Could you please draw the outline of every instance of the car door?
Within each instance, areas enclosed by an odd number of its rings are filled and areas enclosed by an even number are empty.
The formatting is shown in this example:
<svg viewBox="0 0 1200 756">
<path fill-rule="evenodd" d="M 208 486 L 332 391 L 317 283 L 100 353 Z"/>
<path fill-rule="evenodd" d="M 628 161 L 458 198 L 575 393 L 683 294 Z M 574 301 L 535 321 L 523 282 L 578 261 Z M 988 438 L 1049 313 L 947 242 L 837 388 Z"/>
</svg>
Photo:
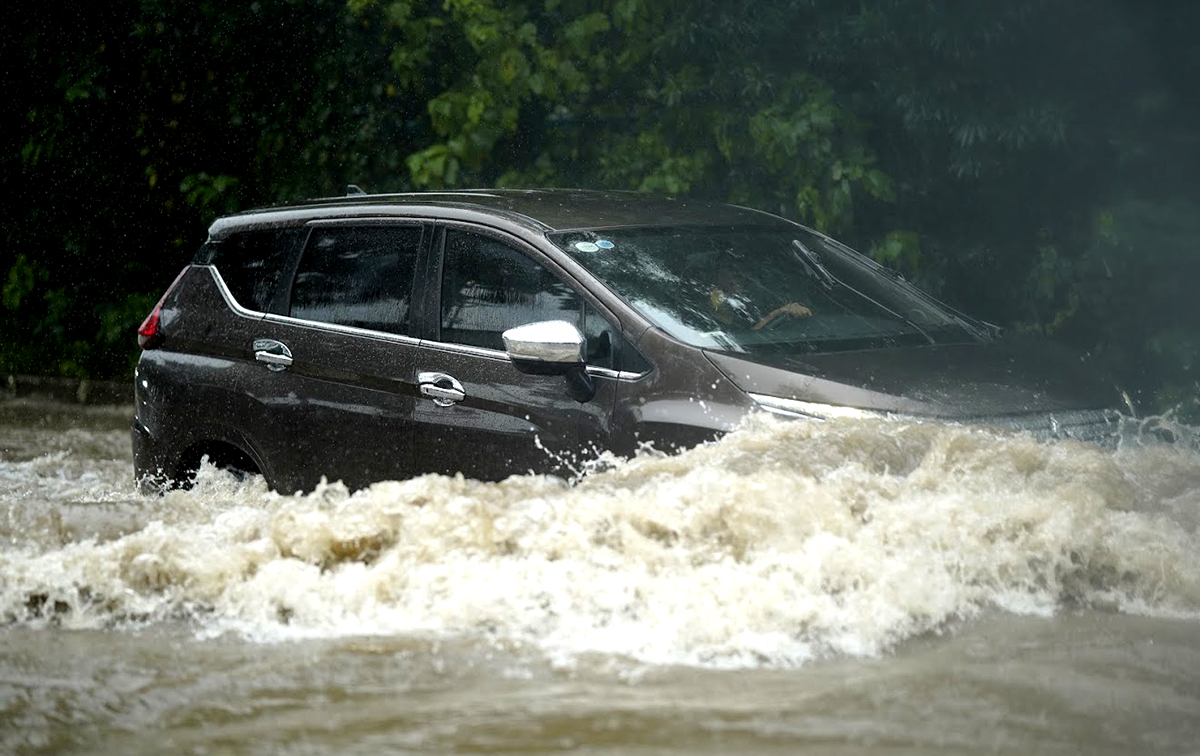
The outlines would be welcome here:
<svg viewBox="0 0 1200 756">
<path fill-rule="evenodd" d="M 426 232 L 422 223 L 377 221 L 314 222 L 290 280 L 291 284 L 274 308 L 257 326 L 250 348 L 261 369 L 242 389 L 252 400 L 254 415 L 245 419 L 271 447 L 265 451 L 274 459 L 281 460 L 278 486 L 287 490 L 312 488 L 322 477 L 358 488 L 378 480 L 407 478 L 413 472 L 412 415 L 417 391 L 414 380 L 418 340 L 411 336 L 415 270 Z"/>
<path fill-rule="evenodd" d="M 596 395 L 581 404 L 568 396 L 564 377 L 521 374 L 505 354 L 501 333 L 509 328 L 537 321 L 567 320 L 588 334 L 587 317 L 601 317 L 564 278 L 551 270 L 537 251 L 516 239 L 467 225 L 447 224 L 435 236 L 435 263 L 430 274 L 427 337 L 418 348 L 417 379 L 423 393 L 414 410 L 415 429 L 420 441 L 415 450 L 418 470 L 493 480 L 534 471 L 571 476 L 608 444 L 617 381 L 615 371 L 595 371 Z M 608 333 L 594 321 L 589 331 Z"/>
</svg>

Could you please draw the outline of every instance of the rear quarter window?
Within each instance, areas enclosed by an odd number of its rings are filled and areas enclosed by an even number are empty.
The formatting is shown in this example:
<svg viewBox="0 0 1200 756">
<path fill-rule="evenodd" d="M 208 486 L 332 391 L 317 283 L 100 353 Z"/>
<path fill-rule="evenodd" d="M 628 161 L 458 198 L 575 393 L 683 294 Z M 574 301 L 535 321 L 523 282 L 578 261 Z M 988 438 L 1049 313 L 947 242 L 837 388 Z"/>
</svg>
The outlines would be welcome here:
<svg viewBox="0 0 1200 756">
<path fill-rule="evenodd" d="M 197 257 L 196 263 L 214 265 L 236 302 L 246 309 L 263 312 L 268 311 L 285 271 L 287 262 L 303 230 L 299 229 L 242 231 L 220 241 L 209 242 Z"/>
</svg>

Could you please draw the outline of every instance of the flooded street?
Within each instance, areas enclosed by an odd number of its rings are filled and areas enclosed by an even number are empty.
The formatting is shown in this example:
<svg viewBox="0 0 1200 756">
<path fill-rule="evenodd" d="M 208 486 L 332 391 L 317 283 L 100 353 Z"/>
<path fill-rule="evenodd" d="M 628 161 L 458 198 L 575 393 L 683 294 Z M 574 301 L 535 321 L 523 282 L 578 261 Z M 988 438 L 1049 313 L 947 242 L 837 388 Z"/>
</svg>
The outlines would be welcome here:
<svg viewBox="0 0 1200 756">
<path fill-rule="evenodd" d="M 1052 444 L 977 429 L 883 421 L 804 423 L 759 419 L 720 442 L 676 457 L 652 454 L 607 465 L 572 487 L 549 478 L 517 477 L 494 485 L 435 476 L 379 484 L 352 495 L 336 483 L 292 497 L 205 467 L 195 490 L 145 498 L 131 481 L 128 407 L 83 407 L 14 398 L 0 403 L 0 753 L 588 753 L 637 754 L 1200 753 L 1200 457 L 1193 438 L 1143 443 L 1131 431 L 1115 453 L 1071 442 Z"/>
</svg>

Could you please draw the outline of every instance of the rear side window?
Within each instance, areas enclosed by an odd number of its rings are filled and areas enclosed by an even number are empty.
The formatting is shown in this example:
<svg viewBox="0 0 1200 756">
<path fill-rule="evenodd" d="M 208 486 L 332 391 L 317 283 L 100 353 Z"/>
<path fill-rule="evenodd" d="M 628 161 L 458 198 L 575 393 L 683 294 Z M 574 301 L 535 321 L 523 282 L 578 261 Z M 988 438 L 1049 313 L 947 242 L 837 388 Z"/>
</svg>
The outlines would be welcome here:
<svg viewBox="0 0 1200 756">
<path fill-rule="evenodd" d="M 268 310 L 282 278 L 287 261 L 301 233 L 302 229 L 282 229 L 240 232 L 220 241 L 208 244 L 196 263 L 214 265 L 237 303 L 249 310 L 264 312 Z"/>
<path fill-rule="evenodd" d="M 340 226 L 313 229 L 299 263 L 291 293 L 289 314 L 296 318 L 404 335 L 409 332 L 410 310 L 415 268 L 421 241 L 421 228 L 416 226 Z"/>
</svg>

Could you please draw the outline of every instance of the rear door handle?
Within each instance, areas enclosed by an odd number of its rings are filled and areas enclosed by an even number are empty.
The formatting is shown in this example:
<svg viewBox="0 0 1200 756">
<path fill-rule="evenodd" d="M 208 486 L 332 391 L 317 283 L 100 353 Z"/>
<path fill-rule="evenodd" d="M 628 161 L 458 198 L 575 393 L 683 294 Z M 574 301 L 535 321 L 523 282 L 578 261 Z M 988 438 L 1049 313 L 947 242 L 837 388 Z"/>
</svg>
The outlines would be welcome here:
<svg viewBox="0 0 1200 756">
<path fill-rule="evenodd" d="M 419 372 L 418 377 L 419 391 L 424 396 L 431 398 L 436 406 L 448 407 L 465 399 L 466 394 L 462 384 L 450 375 L 439 372 Z"/>
<path fill-rule="evenodd" d="M 277 372 L 283 370 L 294 362 L 290 351 L 286 345 L 274 339 L 258 339 L 253 342 L 253 348 L 255 359 L 260 362 L 266 363 L 269 370 Z"/>
</svg>

